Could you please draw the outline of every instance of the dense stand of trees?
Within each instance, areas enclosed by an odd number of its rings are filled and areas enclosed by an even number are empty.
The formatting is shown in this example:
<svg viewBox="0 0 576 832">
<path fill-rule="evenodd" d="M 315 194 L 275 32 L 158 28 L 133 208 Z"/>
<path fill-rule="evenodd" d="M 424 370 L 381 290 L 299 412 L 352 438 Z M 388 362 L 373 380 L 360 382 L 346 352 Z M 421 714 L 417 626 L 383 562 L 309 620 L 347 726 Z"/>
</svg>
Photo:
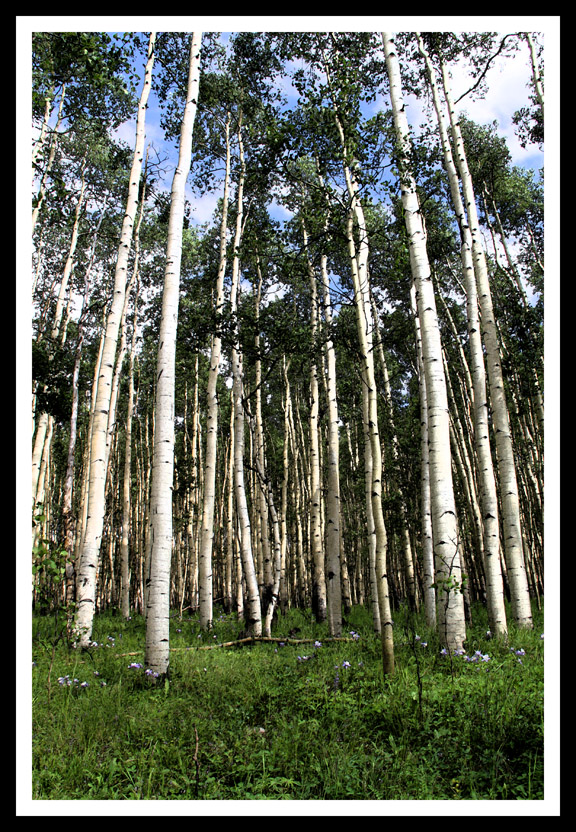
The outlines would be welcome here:
<svg viewBox="0 0 576 832">
<path fill-rule="evenodd" d="M 533 107 L 512 114 L 522 142 L 543 143 L 544 80 L 538 33 L 335 33 L 235 33 L 225 47 L 217 33 L 35 33 L 33 40 L 33 545 L 35 606 L 67 605 L 70 641 L 79 649 L 90 644 L 94 613 L 114 606 L 125 618 L 137 612 L 147 618 L 146 662 L 160 677 L 169 670 L 169 610 L 199 610 L 202 627 L 211 629 L 215 603 L 237 613 L 249 635 L 269 635 L 275 612 L 293 605 L 306 607 L 338 637 L 351 604 L 369 604 L 375 631 L 381 633 L 384 674 L 394 672 L 393 610 L 402 604 L 421 609 L 448 649 L 461 648 L 474 601 L 486 603 L 493 634 L 507 637 L 506 600 L 516 625 L 531 627 L 531 599 L 539 604 L 543 594 L 543 176 L 515 166 L 494 125 L 480 125 L 455 111 L 450 73 L 465 62 L 474 94 L 480 94 L 495 55 L 513 56 L 531 67 Z M 171 191 L 165 190 L 166 160 L 145 137 L 150 93 L 157 96 L 165 136 L 180 148 Z M 191 224 L 185 181 L 195 195 L 220 194 L 211 222 Z M 405 98 L 410 92 L 429 103 L 428 122 L 416 133 L 407 124 Z M 133 147 L 114 139 L 114 127 L 136 115 Z M 299 101 L 291 108 L 279 92 L 290 79 Z"/>
</svg>

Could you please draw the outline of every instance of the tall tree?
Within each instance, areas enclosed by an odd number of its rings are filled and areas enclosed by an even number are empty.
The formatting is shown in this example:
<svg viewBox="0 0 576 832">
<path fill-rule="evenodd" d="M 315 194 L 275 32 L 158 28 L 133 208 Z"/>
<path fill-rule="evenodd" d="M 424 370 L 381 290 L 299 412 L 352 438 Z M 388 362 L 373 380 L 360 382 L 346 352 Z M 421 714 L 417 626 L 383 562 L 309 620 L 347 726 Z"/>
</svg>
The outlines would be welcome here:
<svg viewBox="0 0 576 832">
<path fill-rule="evenodd" d="M 418 35 L 419 46 L 425 60 L 440 132 L 446 170 L 448 174 L 453 202 L 460 229 L 461 241 L 462 274 L 466 291 L 469 344 L 470 348 L 473 391 L 474 434 L 482 503 L 483 549 L 490 623 L 494 635 L 506 637 L 507 631 L 503 584 L 500 562 L 499 513 L 495 475 L 492 460 L 489 419 L 489 408 L 478 302 L 478 294 L 474 272 L 472 239 L 460 193 L 458 176 L 439 96 L 434 69 L 424 45 L 422 38 Z"/>
<path fill-rule="evenodd" d="M 476 204 L 476 197 L 461 133 L 453 101 L 448 66 L 441 58 L 442 83 L 449 114 L 451 134 L 455 150 L 455 158 L 462 183 L 463 196 L 470 232 L 472 261 L 477 287 L 482 324 L 482 335 L 486 352 L 487 368 L 491 399 L 503 514 L 503 532 L 508 576 L 514 617 L 518 626 L 532 627 L 532 616 L 523 550 L 519 497 L 511 432 L 496 319 L 494 312 L 489 277 Z"/>
<path fill-rule="evenodd" d="M 96 592 L 96 580 L 104 520 L 107 455 L 108 418 L 118 338 L 126 291 L 128 261 L 133 233 L 144 154 L 146 109 L 151 87 L 151 77 L 154 60 L 155 33 L 151 32 L 149 39 L 143 85 L 139 103 L 136 128 L 136 141 L 130 176 L 128 194 L 114 276 L 113 296 L 107 320 L 95 401 L 94 418 L 91 440 L 90 465 L 89 504 L 83 544 L 79 559 L 77 589 L 77 607 L 74 630 L 77 647 L 86 648 L 91 640 Z"/>
<path fill-rule="evenodd" d="M 231 114 L 228 110 L 224 126 L 225 156 L 225 167 L 220 234 L 218 271 L 215 292 L 216 329 L 212 337 L 210 363 L 207 390 L 207 415 L 205 469 L 201 533 L 198 557 L 200 623 L 203 628 L 208 629 L 212 626 L 213 605 L 212 554 L 214 534 L 214 517 L 219 405 L 217 395 L 217 383 L 219 375 L 222 347 L 222 339 L 220 331 L 224 304 L 224 279 L 226 270 L 227 224 L 231 159 L 230 142 L 230 126 Z"/>
<path fill-rule="evenodd" d="M 391 102 L 398 145 L 398 161 L 402 202 L 410 249 L 410 262 L 415 285 L 421 333 L 426 387 L 429 441 L 430 477 L 437 597 L 439 609 L 438 626 L 444 645 L 449 649 L 461 649 L 466 637 L 458 529 L 452 473 L 448 400 L 442 358 L 442 349 L 431 273 L 426 246 L 426 235 L 416 185 L 410 164 L 410 137 L 403 95 L 399 61 L 392 33 L 382 32 L 382 38 L 389 81 Z"/>
<path fill-rule="evenodd" d="M 157 359 L 154 443 L 150 490 L 150 533 L 151 543 L 149 572 L 146 578 L 148 589 L 146 607 L 146 644 L 145 659 L 147 666 L 161 678 L 167 674 L 169 666 L 170 573 L 173 541 L 172 529 L 174 462 L 174 435 L 175 359 L 185 198 L 185 186 L 190 167 L 193 133 L 199 93 L 202 32 L 193 32 L 190 41 L 188 82 L 181 126 L 178 163 L 174 172 L 171 194 L 161 319 Z"/>
</svg>

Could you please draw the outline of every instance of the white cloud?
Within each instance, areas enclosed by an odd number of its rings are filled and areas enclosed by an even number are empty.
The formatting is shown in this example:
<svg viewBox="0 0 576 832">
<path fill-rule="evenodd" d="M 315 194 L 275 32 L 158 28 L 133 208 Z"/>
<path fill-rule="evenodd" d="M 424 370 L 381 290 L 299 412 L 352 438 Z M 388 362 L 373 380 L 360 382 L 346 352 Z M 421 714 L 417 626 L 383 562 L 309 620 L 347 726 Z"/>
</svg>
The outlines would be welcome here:
<svg viewBox="0 0 576 832">
<path fill-rule="evenodd" d="M 193 222 L 200 224 L 208 222 L 212 219 L 221 195 L 220 191 L 209 192 L 199 197 L 195 195 L 189 184 L 187 187 L 187 198 L 191 205 L 192 209 L 191 218 Z"/>
</svg>

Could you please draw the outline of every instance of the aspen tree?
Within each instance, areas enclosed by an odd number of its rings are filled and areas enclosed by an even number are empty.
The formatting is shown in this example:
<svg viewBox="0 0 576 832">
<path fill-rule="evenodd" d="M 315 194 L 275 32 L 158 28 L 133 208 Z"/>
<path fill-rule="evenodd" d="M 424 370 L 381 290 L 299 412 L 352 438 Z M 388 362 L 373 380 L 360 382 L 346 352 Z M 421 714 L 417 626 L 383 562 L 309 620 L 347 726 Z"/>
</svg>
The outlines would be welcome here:
<svg viewBox="0 0 576 832">
<path fill-rule="evenodd" d="M 74 482 L 75 454 L 76 447 L 79 400 L 78 383 L 84 338 L 84 326 L 90 287 L 90 277 L 93 264 L 97 237 L 105 212 L 106 200 L 94 233 L 92 247 L 84 277 L 84 289 L 82 305 L 78 326 L 75 361 L 72 380 L 72 405 L 71 409 L 67 464 L 62 505 L 62 510 L 64 533 L 64 546 L 69 559 L 66 565 L 66 597 L 67 603 L 73 601 L 75 596 L 74 536 L 74 521 L 72 505 Z M 71 635 L 72 622 L 69 623 L 69 634 Z"/>
<path fill-rule="evenodd" d="M 234 341 L 231 354 L 234 425 L 234 481 L 239 538 L 243 572 L 246 585 L 246 622 L 248 631 L 255 636 L 262 635 L 262 617 L 257 575 L 255 567 L 251 537 L 251 526 L 246 494 L 244 466 L 245 428 L 243 355 L 240 347 L 237 315 L 240 269 L 240 247 L 245 221 L 243 200 L 245 168 L 242 134 L 242 122 L 240 118 L 238 132 L 240 171 L 237 189 L 237 213 L 234 246 L 230 300 L 231 313 L 234 321 Z"/>
<path fill-rule="evenodd" d="M 495 476 L 492 461 L 489 420 L 489 408 L 478 302 L 478 296 L 472 256 L 473 244 L 460 193 L 458 178 L 439 97 L 434 70 L 422 39 L 418 33 L 418 44 L 425 61 L 436 114 L 444 157 L 444 165 L 448 175 L 453 203 L 460 229 L 461 243 L 462 274 L 466 292 L 466 302 L 473 391 L 473 415 L 475 448 L 478 461 L 478 472 L 482 505 L 482 530 L 483 556 L 486 578 L 488 608 L 491 631 L 497 636 L 506 637 L 507 629 L 503 586 L 500 562 L 499 513 Z"/>
<path fill-rule="evenodd" d="M 504 545 L 513 616 L 518 626 L 532 628 L 532 616 L 526 571 L 524 561 L 518 488 L 508 408 L 506 398 L 499 341 L 492 300 L 490 283 L 479 223 L 474 188 L 468 165 L 463 141 L 450 90 L 450 79 L 446 63 L 441 58 L 441 68 L 444 94 L 449 114 L 451 135 L 455 151 L 455 161 L 461 178 L 464 204 L 467 216 L 470 237 L 474 276 L 476 281 L 481 320 L 482 339 L 486 352 L 486 361 L 492 413 L 502 508 L 502 518 Z"/>
<path fill-rule="evenodd" d="M 46 190 L 46 183 L 55 159 L 58 141 L 59 130 L 62 119 L 62 113 L 65 96 L 65 83 L 61 91 L 61 95 L 56 124 L 51 136 L 49 156 L 41 179 L 38 192 L 37 201 L 32 213 L 32 233 L 34 230 L 45 198 Z"/>
<path fill-rule="evenodd" d="M 409 129 L 404 105 L 399 64 L 394 41 L 390 33 L 383 32 L 382 35 L 398 149 L 402 206 L 409 240 L 410 262 L 416 290 L 421 336 L 427 401 L 432 519 L 440 635 L 447 649 L 461 649 L 466 637 L 458 531 L 451 465 L 448 402 L 434 292 L 426 247 L 426 237 L 415 182 L 409 166 L 410 150 Z"/>
<path fill-rule="evenodd" d="M 281 488 L 281 513 L 280 526 L 281 541 L 280 564 L 280 604 L 283 612 L 287 610 L 290 598 L 286 571 L 287 567 L 288 533 L 287 513 L 288 507 L 289 464 L 290 448 L 290 416 L 292 404 L 291 399 L 290 383 L 288 373 L 292 358 L 287 358 L 284 354 L 283 358 L 282 367 L 285 390 L 283 406 L 284 412 L 283 455 L 283 474 Z"/>
<path fill-rule="evenodd" d="M 114 276 L 113 296 L 107 320 L 95 405 L 90 457 L 89 510 L 84 531 L 84 539 L 78 567 L 77 604 L 74 632 L 77 647 L 86 648 L 90 643 L 95 609 L 96 581 L 105 510 L 105 488 L 108 424 L 111 390 L 118 336 L 126 289 L 126 274 L 132 238 L 144 152 L 146 107 L 151 87 L 151 77 L 154 59 L 155 32 L 149 36 L 148 52 L 143 86 L 138 109 L 135 150 L 130 174 L 128 194 Z"/>
<path fill-rule="evenodd" d="M 254 345 L 257 358 L 255 364 L 255 400 L 254 415 L 250 422 L 254 433 L 254 465 L 257 479 L 255 501 L 257 501 L 262 542 L 264 589 L 262 595 L 263 619 L 263 635 L 270 637 L 272 620 L 278 602 L 282 568 L 280 519 L 275 506 L 271 480 L 267 473 L 262 412 L 262 372 L 260 354 L 260 334 L 259 329 L 261 296 L 263 283 L 259 256 L 256 250 L 257 286 L 255 296 L 255 317 L 256 333 Z M 270 525 L 273 533 L 270 539 Z"/>
<path fill-rule="evenodd" d="M 136 275 L 136 286 L 131 341 L 129 353 L 128 384 L 128 397 L 125 430 L 125 448 L 122 493 L 122 508 L 120 556 L 121 566 L 121 611 L 124 618 L 128 619 L 130 615 L 130 563 L 129 565 L 131 526 L 130 517 L 131 513 L 132 457 L 132 426 L 133 420 L 135 387 L 134 382 L 134 369 L 136 345 L 138 310 L 138 278 L 135 264 L 134 271 Z M 142 198 L 139 224 L 142 218 L 144 199 Z"/>
<path fill-rule="evenodd" d="M 323 64 L 332 101 L 333 113 L 342 151 L 342 164 L 350 206 L 347 222 L 347 242 L 351 265 L 358 336 L 362 358 L 362 374 L 364 403 L 368 432 L 365 453 L 369 453 L 371 458 L 371 471 L 370 494 L 366 504 L 368 513 L 372 512 L 375 544 L 374 560 L 376 572 L 377 598 L 380 619 L 383 668 L 384 676 L 394 673 L 394 645 L 387 568 L 387 537 L 382 506 L 382 456 L 378 420 L 377 397 L 374 364 L 373 343 L 374 327 L 369 292 L 368 257 L 369 253 L 368 236 L 364 214 L 359 194 L 359 186 L 350 160 L 351 156 L 344 131 L 326 54 L 323 50 Z M 354 223 L 357 227 L 358 241 L 357 247 L 354 238 Z"/>
<path fill-rule="evenodd" d="M 544 123 L 544 95 L 542 81 L 538 65 L 534 43 L 531 32 L 524 32 L 524 36 L 529 48 L 531 61 L 533 80 L 536 96 L 541 109 L 542 119 L 542 123 Z"/>
<path fill-rule="evenodd" d="M 153 457 L 150 487 L 150 562 L 147 579 L 148 589 L 146 604 L 146 642 L 145 661 L 147 666 L 161 677 L 165 676 L 169 667 L 169 636 L 170 572 L 173 540 L 172 527 L 172 500 L 174 469 L 174 428 L 175 358 L 186 181 L 190 167 L 194 123 L 196 114 L 200 79 L 202 32 L 193 32 L 191 36 L 188 83 L 180 135 L 179 156 L 172 183 L 162 306 L 157 360 L 155 417 Z"/>
<path fill-rule="evenodd" d="M 79 195 L 76 205 L 70 243 L 66 260 L 62 275 L 50 337 L 55 342 L 59 337 L 62 344 L 66 336 L 66 320 L 63 321 L 64 315 L 65 300 L 73 267 L 75 254 L 78 240 L 81 214 L 84 206 L 86 185 L 85 170 L 87 159 L 86 151 L 81 164 L 81 183 Z M 53 417 L 44 411 L 39 417 L 34 444 L 32 463 L 32 484 L 33 506 L 39 501 L 36 494 L 40 460 L 41 460 L 46 440 L 48 423 L 53 421 Z M 49 432 L 50 440 L 53 435 L 53 424 Z"/>
<path fill-rule="evenodd" d="M 417 358 L 417 369 L 419 389 L 420 411 L 420 464 L 421 468 L 420 491 L 420 509 L 422 552 L 422 564 L 425 612 L 427 625 L 435 629 L 437 624 L 434 555 L 433 532 L 431 514 L 430 474 L 429 453 L 428 426 L 428 410 L 426 390 L 426 380 L 422 352 L 422 344 L 416 296 L 416 288 L 413 281 L 410 288 L 410 303 L 415 322 Z"/>
<path fill-rule="evenodd" d="M 207 406 L 206 446 L 204 472 L 204 485 L 200 542 L 198 556 L 199 604 L 200 624 L 205 629 L 212 628 L 213 606 L 212 554 L 214 534 L 214 516 L 217 442 L 218 434 L 218 400 L 216 392 L 221 358 L 222 341 L 219 330 L 220 326 L 219 320 L 223 312 L 224 298 L 224 277 L 226 269 L 226 246 L 230 169 L 230 123 L 231 115 L 228 111 L 224 128 L 225 140 L 225 167 L 220 236 L 219 263 L 215 294 L 216 330 L 212 337 L 211 353 L 206 397 Z"/>
<path fill-rule="evenodd" d="M 401 486 L 394 475 L 394 486 L 399 496 L 402 529 L 400 534 L 402 541 L 404 572 L 406 580 L 408 597 L 410 608 L 414 611 L 418 611 L 418 603 L 412 547 L 410 537 L 406 500 Z M 391 449 L 394 465 L 398 468 L 399 458 L 399 449 L 392 404 L 391 390 L 388 369 L 381 338 L 378 335 L 376 347 L 384 383 L 384 396 L 388 413 L 388 419 L 392 433 L 391 444 Z M 372 295 L 370 297 L 373 317 L 378 333 L 378 311 Z"/>
<path fill-rule="evenodd" d="M 330 336 L 326 341 L 325 347 L 327 370 L 326 376 L 328 408 L 328 451 L 327 455 L 328 469 L 327 475 L 326 524 L 327 531 L 326 536 L 327 555 L 326 559 L 327 575 L 327 607 L 330 634 L 335 637 L 340 636 L 342 631 L 341 541 L 340 480 L 339 445 L 339 419 L 336 381 L 336 355 L 333 341 Z M 327 263 L 327 257 L 323 252 L 320 262 L 324 315 L 329 332 L 332 328 L 333 322 Z"/>
<path fill-rule="evenodd" d="M 321 504 L 322 498 L 320 464 L 319 429 L 318 421 L 319 407 L 318 365 L 312 358 L 310 366 L 310 413 L 309 417 L 310 469 L 310 506 L 311 528 L 311 547 L 313 575 L 312 603 L 317 622 L 326 621 L 326 585 L 324 555 L 324 544 L 321 519 Z M 302 228 L 304 250 L 306 254 L 311 297 L 310 306 L 312 340 L 316 340 L 318 327 L 318 316 L 316 279 L 308 250 L 308 235 L 303 219 Z"/>
</svg>

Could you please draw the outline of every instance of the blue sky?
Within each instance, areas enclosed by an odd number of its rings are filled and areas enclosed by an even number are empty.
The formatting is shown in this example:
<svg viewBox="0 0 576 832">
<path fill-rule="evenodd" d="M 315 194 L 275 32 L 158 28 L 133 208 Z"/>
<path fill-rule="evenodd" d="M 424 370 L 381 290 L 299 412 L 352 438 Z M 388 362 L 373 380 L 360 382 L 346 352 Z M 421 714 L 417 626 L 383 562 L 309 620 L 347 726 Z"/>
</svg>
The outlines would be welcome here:
<svg viewBox="0 0 576 832">
<path fill-rule="evenodd" d="M 487 76 L 488 92 L 484 99 L 472 100 L 469 96 L 459 104 L 459 109 L 465 110 L 472 119 L 481 124 L 497 121 L 500 135 L 505 137 L 512 156 L 512 162 L 523 167 L 538 169 L 543 165 L 543 154 L 535 145 L 524 149 L 520 145 L 515 133 L 512 116 L 515 111 L 528 104 L 530 70 L 528 49 L 520 51 L 515 58 L 496 61 Z M 168 156 L 168 164 L 176 164 L 177 148 L 174 142 L 167 143 L 160 128 L 158 103 L 152 94 L 147 115 L 147 139 Z M 218 191 L 199 197 L 188 187 L 188 198 L 193 208 L 193 218 L 200 223 L 210 221 L 220 195 Z M 415 127 L 426 119 L 422 102 L 409 95 L 407 101 L 409 121 Z M 466 68 L 462 67 L 453 73 L 454 99 L 471 86 Z M 135 120 L 131 120 L 120 127 L 117 133 L 118 137 L 133 145 Z M 289 106 L 295 104 L 297 96 L 286 80 L 282 85 L 282 90 L 288 97 Z M 370 108 L 374 111 L 389 108 L 388 96 L 380 96 Z M 510 28 L 503 26 L 501 32 L 517 31 L 519 20 L 507 21 L 516 23 L 516 27 Z M 164 179 L 164 187 L 169 190 L 171 181 L 170 170 Z M 220 24 L 232 22 L 225 17 L 212 22 Z M 283 209 L 279 209 L 274 212 L 280 219 L 284 214 Z M 436 24 L 445 22 L 441 19 L 435 19 Z M 333 22 L 322 18 L 322 23 Z M 258 19 L 258 22 L 265 23 L 266 19 Z M 230 33 L 223 32 L 224 38 Z M 136 69 L 142 71 L 142 65 Z"/>
</svg>

